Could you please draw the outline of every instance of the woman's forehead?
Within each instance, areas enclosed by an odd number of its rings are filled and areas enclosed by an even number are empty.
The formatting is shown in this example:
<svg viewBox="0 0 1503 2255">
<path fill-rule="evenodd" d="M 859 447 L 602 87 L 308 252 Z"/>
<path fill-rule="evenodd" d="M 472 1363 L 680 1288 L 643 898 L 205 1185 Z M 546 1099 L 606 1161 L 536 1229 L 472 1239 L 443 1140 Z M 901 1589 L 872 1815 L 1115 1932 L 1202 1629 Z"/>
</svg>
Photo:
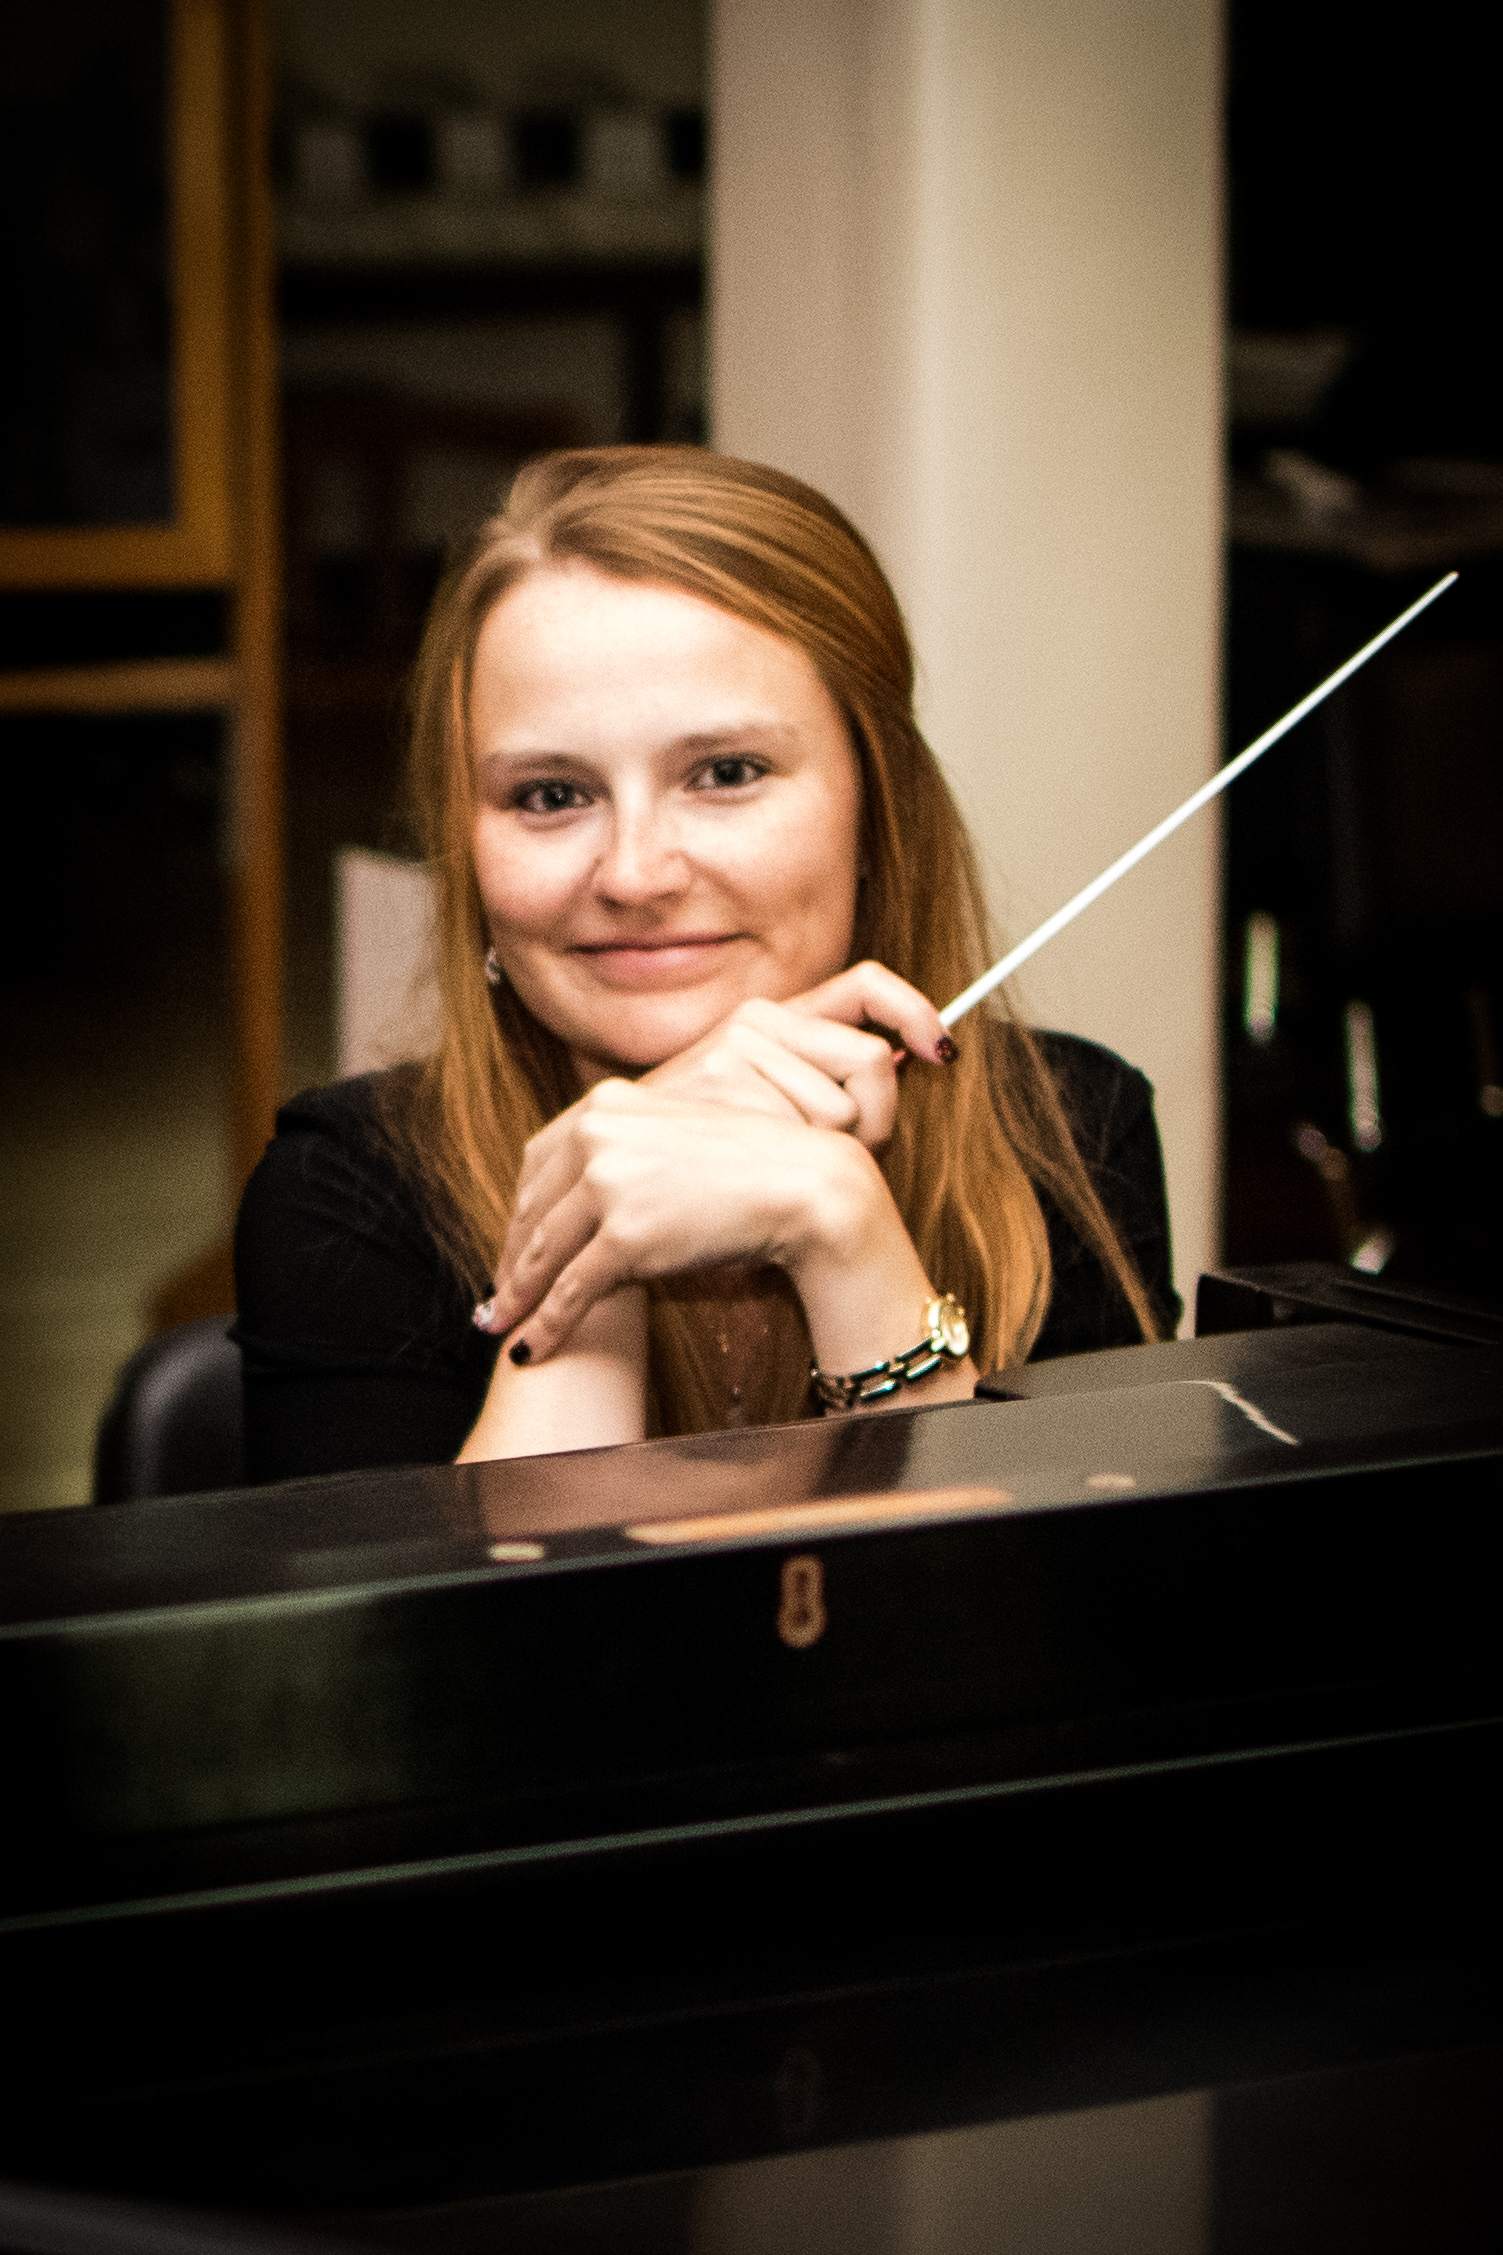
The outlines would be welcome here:
<svg viewBox="0 0 1503 2255">
<path fill-rule="evenodd" d="M 506 591 L 486 616 L 477 644 L 470 691 L 472 725 L 483 734 L 503 717 L 527 708 L 581 713 L 600 700 L 630 697 L 641 704 L 681 709 L 698 701 L 715 708 L 706 728 L 829 714 L 834 709 L 822 677 L 799 645 L 694 594 L 660 583 L 616 579 L 591 567 L 569 565 L 536 572 Z"/>
<path fill-rule="evenodd" d="M 548 559 L 521 572 L 496 598 L 482 620 L 477 644 L 494 648 L 543 634 L 598 630 L 603 623 L 624 634 L 648 634 L 655 623 L 676 622 L 680 633 L 693 630 L 714 635 L 747 636 L 787 649 L 798 649 L 797 641 L 750 622 L 734 610 L 665 580 L 628 577 L 608 572 L 581 558 Z"/>
</svg>

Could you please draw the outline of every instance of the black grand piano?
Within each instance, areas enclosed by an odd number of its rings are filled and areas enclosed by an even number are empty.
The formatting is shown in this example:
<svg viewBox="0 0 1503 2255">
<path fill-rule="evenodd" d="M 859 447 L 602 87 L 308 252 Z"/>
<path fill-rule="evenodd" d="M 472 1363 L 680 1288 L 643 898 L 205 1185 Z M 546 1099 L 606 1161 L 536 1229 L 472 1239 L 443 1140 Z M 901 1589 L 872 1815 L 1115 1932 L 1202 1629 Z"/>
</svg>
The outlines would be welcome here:
<svg viewBox="0 0 1503 2255">
<path fill-rule="evenodd" d="M 496 1465 L 357 1475 L 0 1523 L 5 1851 L 0 1879 L 0 1991 L 7 1999 L 0 2172 L 54 2204 L 49 2239 L 0 2215 L 0 2246 L 105 2245 L 126 2201 L 182 2206 L 363 2244 L 465 2247 L 968 2246 L 968 2237 L 903 2236 L 916 2168 L 934 2199 L 1000 2199 L 1030 2135 L 1142 2156 L 1172 2120 L 1196 2148 L 1197 2223 L 1059 2245 L 1389 2246 L 1423 2214 L 1430 2245 L 1496 2243 L 1500 2075 L 1495 1804 L 1503 1694 L 1496 1525 L 1503 1494 L 1503 1318 L 1310 1270 L 1202 1279 L 1197 1338 L 996 1373 L 971 1403 Z M 846 2213 L 848 2236 L 798 2238 L 786 2204 L 799 2184 L 810 2215 Z"/>
</svg>

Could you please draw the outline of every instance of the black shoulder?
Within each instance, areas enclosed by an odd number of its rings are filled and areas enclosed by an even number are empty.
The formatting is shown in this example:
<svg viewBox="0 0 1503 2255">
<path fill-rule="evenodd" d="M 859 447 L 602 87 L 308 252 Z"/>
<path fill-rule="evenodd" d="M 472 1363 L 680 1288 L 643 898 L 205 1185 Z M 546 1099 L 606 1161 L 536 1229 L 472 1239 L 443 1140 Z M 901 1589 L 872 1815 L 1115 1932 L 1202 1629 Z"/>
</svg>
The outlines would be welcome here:
<svg viewBox="0 0 1503 2255">
<path fill-rule="evenodd" d="M 1074 1035 L 1045 1031 L 1034 1037 L 1063 1104 L 1078 1150 L 1115 1231 L 1139 1272 L 1163 1334 L 1173 1336 L 1183 1306 L 1174 1288 L 1167 1196 L 1152 1084 L 1143 1073 L 1104 1046 Z M 1049 1235 L 1054 1282 L 1050 1305 L 1033 1353 L 1036 1359 L 1137 1342 L 1141 1335 L 1124 1295 L 1094 1252 L 1083 1243 L 1043 1187 L 1037 1185 Z"/>
<path fill-rule="evenodd" d="M 261 1226 L 295 1210 L 316 1234 L 320 1216 L 333 1232 L 406 1229 L 419 1220 L 416 1196 L 385 1126 L 391 1092 L 388 1075 L 370 1074 L 324 1087 L 307 1088 L 283 1105 L 277 1115 L 275 1133 L 247 1184 L 237 1225 L 237 1241 L 253 1239 Z"/>
<path fill-rule="evenodd" d="M 1124 1136 L 1153 1114 L 1154 1090 L 1146 1075 L 1111 1050 L 1081 1036 L 1044 1030 L 1033 1036 L 1045 1064 L 1058 1088 L 1081 1155 L 1092 1171 Z"/>
<path fill-rule="evenodd" d="M 405 1092 L 394 1074 L 375 1074 L 301 1092 L 279 1110 L 274 1136 L 246 1187 L 235 1229 L 238 1336 L 248 1356 L 354 1366 L 404 1353 L 422 1355 L 436 1334 L 448 1333 L 464 1308 L 463 1290 L 447 1270 L 425 1220 L 420 1186 L 411 1179 L 386 1124 Z"/>
<path fill-rule="evenodd" d="M 412 1067 L 400 1067 L 380 1072 L 373 1072 L 328 1084 L 306 1088 L 283 1104 L 276 1115 L 275 1135 L 278 1140 L 306 1135 L 324 1138 L 353 1153 L 384 1154 L 391 1148 L 385 1124 L 403 1098 L 416 1084 Z"/>
</svg>

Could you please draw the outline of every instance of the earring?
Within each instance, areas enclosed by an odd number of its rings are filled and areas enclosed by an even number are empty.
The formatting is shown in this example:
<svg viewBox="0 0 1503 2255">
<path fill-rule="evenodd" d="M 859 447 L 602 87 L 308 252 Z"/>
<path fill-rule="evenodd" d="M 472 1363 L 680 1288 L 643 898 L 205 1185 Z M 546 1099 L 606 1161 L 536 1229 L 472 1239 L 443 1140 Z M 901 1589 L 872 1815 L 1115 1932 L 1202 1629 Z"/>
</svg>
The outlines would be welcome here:
<svg viewBox="0 0 1503 2255">
<path fill-rule="evenodd" d="M 487 982 L 493 989 L 502 986 L 504 975 L 495 947 L 490 947 L 484 959 L 484 974 Z"/>
</svg>

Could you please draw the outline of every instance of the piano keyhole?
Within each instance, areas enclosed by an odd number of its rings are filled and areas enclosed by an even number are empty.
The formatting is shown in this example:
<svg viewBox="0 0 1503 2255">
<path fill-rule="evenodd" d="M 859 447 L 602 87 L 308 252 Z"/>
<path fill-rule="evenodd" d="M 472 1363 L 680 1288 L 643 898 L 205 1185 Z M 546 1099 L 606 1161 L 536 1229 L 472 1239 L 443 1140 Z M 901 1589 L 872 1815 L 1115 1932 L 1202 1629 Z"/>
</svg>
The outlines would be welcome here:
<svg viewBox="0 0 1503 2255">
<path fill-rule="evenodd" d="M 792 1649 L 808 1649 L 824 1634 L 828 1619 L 824 1598 L 822 1561 L 815 1555 L 802 1554 L 785 1559 L 781 1574 L 781 1599 L 777 1622 L 778 1637 Z"/>
</svg>

